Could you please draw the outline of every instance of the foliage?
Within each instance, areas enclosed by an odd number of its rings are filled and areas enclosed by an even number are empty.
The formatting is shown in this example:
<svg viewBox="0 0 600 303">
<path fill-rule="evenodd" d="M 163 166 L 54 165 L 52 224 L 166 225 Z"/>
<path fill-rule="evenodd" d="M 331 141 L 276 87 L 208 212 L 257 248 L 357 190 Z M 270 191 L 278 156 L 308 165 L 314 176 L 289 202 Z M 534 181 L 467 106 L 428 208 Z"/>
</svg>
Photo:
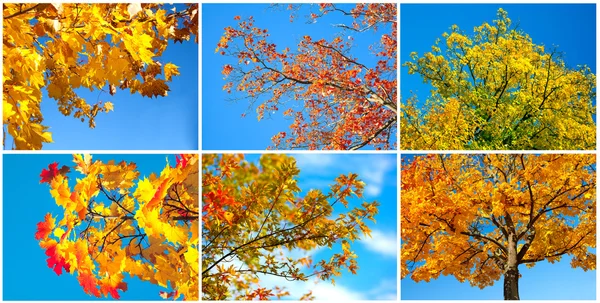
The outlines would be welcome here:
<svg viewBox="0 0 600 303">
<path fill-rule="evenodd" d="M 348 18 L 352 23 L 333 25 L 343 29 L 333 40 L 317 39 L 307 35 L 303 36 L 296 49 L 282 48 L 268 41 L 269 35 L 268 30 L 255 27 L 252 16 L 242 21 L 239 15 L 234 20 L 240 20 L 237 28 L 227 27 L 216 49 L 222 55 L 233 57 L 237 63 L 224 65 L 222 72 L 230 81 L 222 88 L 229 93 L 236 92 L 239 99 L 248 100 L 251 107 L 256 106 L 258 121 L 282 108 L 283 115 L 293 120 L 289 133 L 280 132 L 272 137 L 275 149 L 358 149 L 368 145 L 378 149 L 394 149 L 394 135 L 396 130 L 397 104 L 396 58 L 397 38 L 396 4 L 358 4 L 348 11 L 336 4 L 317 4 L 319 10 L 308 17 L 312 22 L 329 14 L 339 14 Z M 354 35 L 370 31 L 380 34 L 379 41 L 369 47 L 377 63 L 372 66 L 353 57 Z M 289 10 L 299 10 L 299 5 L 288 5 Z"/>
<path fill-rule="evenodd" d="M 403 149 L 494 149 L 535 149 L 542 150 L 565 149 L 594 149 L 596 142 L 596 125 L 592 118 L 595 114 L 595 89 L 596 77 L 586 65 L 571 69 L 561 59 L 560 53 L 555 49 L 548 52 L 544 46 L 534 44 L 531 38 L 523 32 L 511 27 L 511 21 L 504 10 L 498 9 L 498 16 L 493 25 L 486 23 L 474 29 L 474 35 L 468 36 L 455 25 L 451 29 L 451 33 L 443 33 L 444 43 L 437 40 L 431 51 L 421 57 L 415 52 L 411 53 L 411 61 L 405 63 L 409 74 L 418 74 L 434 88 L 424 107 L 413 95 L 402 104 L 401 116 L 401 142 Z"/>
<path fill-rule="evenodd" d="M 43 124 L 44 118 L 40 107 L 43 89 L 57 102 L 59 111 L 64 115 L 86 120 L 92 129 L 95 125 L 94 119 L 99 112 L 110 112 L 114 106 L 111 102 L 98 102 L 92 104 L 78 96 L 77 89 L 99 90 L 113 95 L 120 89 L 150 97 L 166 96 L 173 76 L 179 75 L 178 67 L 171 63 L 164 64 L 156 59 L 162 55 L 170 41 L 181 42 L 195 36 L 197 41 L 198 4 L 188 4 L 183 11 L 168 11 L 163 4 L 69 4 L 51 3 L 3 4 L 3 123 L 14 142 L 16 149 L 41 149 L 43 144 L 53 142 L 51 133 L 47 131 L 49 127 Z"/>
<path fill-rule="evenodd" d="M 365 184 L 359 180 L 356 174 L 340 175 L 327 193 L 312 189 L 302 195 L 296 177 L 300 173 L 293 158 L 282 154 L 265 154 L 261 156 L 259 166 L 243 161 L 243 155 L 225 155 L 205 154 L 202 160 L 203 169 L 202 286 L 203 300 L 223 300 L 232 298 L 238 300 L 267 299 L 274 296 L 281 297 L 289 294 L 282 288 L 268 289 L 259 285 L 259 276 L 270 275 L 292 280 L 306 281 L 312 276 L 335 283 L 334 277 L 341 275 L 343 268 L 354 274 L 358 268 L 355 254 L 351 251 L 350 243 L 359 239 L 359 232 L 370 237 L 370 231 L 364 221 L 373 219 L 378 210 L 378 202 L 363 202 L 361 207 L 346 210 L 353 195 L 361 199 Z M 321 247 L 332 247 L 336 243 L 341 243 L 342 252 L 333 254 L 330 259 L 313 263 L 310 255 L 301 258 L 285 254 L 293 250 L 306 252 Z M 312 297 L 308 293 L 305 298 Z"/>
<path fill-rule="evenodd" d="M 537 262 L 546 260 L 552 263 L 560 260 L 563 255 L 572 255 L 571 266 L 587 270 L 596 268 L 595 254 L 590 250 L 596 247 L 596 210 L 595 155 L 570 154 L 514 155 L 439 155 L 417 156 L 411 161 L 403 161 L 401 198 L 402 256 L 401 278 L 409 276 L 416 281 L 435 279 L 442 275 L 454 275 L 460 282 L 469 281 L 471 285 L 483 288 L 492 284 L 504 274 L 506 284 L 507 272 L 521 264 L 531 267 Z"/>
<path fill-rule="evenodd" d="M 127 284 L 123 281 L 125 273 L 172 290 L 158 293 L 163 298 L 198 300 L 198 155 L 181 155 L 176 157 L 177 161 L 175 168 L 167 165 L 159 175 L 152 174 L 147 178 L 140 178 L 134 163 L 93 161 L 91 156 L 74 155 L 75 169 L 85 177 L 76 179 L 74 189 L 70 188 L 68 174 L 71 170 L 66 166 L 57 171 L 57 163 L 50 164 L 48 170 L 43 169 L 41 182 L 50 184 L 50 194 L 64 210 L 60 221 L 49 212 L 38 226 L 35 238 L 46 251 L 48 265 L 60 276 L 63 271 L 73 274 L 77 274 L 77 278 L 86 293 L 98 297 L 111 295 L 115 300 L 120 298 L 118 290 L 127 291 Z"/>
</svg>

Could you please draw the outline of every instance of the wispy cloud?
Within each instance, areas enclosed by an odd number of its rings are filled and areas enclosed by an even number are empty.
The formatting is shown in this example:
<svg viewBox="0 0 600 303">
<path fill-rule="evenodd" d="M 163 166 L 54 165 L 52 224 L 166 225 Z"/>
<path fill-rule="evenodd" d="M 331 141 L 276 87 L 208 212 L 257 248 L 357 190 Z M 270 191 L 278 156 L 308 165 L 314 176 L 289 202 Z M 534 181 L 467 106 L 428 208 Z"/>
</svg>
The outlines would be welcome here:
<svg viewBox="0 0 600 303">
<path fill-rule="evenodd" d="M 299 154 L 294 156 L 297 162 L 298 167 L 303 171 L 322 173 L 333 168 L 348 171 L 344 173 L 354 172 L 358 174 L 360 179 L 366 183 L 365 192 L 367 196 L 375 197 L 381 194 L 384 186 L 390 183 L 390 179 L 389 172 L 394 170 L 396 166 L 396 159 L 388 155 L 377 155 L 373 154 L 365 155 L 358 155 L 314 154 Z M 319 185 L 323 185 L 324 181 L 320 180 Z"/>
<path fill-rule="evenodd" d="M 397 164 L 395 159 L 393 157 L 378 155 L 369 155 L 368 161 L 360 161 L 358 170 L 361 178 L 367 185 L 365 188 L 365 194 L 372 196 L 376 196 L 380 195 L 388 177 L 388 172 L 393 170 Z"/>
<path fill-rule="evenodd" d="M 339 155 L 329 154 L 298 154 L 293 156 L 294 157 L 298 166 L 302 169 L 311 170 L 317 170 L 329 167 L 335 165 L 336 161 L 336 157 L 339 157 Z"/>
<path fill-rule="evenodd" d="M 366 237 L 359 243 L 367 249 L 378 254 L 382 255 L 386 257 L 397 258 L 398 251 L 397 248 L 397 242 L 396 235 L 392 233 L 379 231 L 380 230 L 372 230 L 371 237 Z"/>
<path fill-rule="evenodd" d="M 396 280 L 388 279 L 384 280 L 381 280 L 379 284 L 368 292 L 369 298 L 371 300 L 391 300 L 395 301 L 397 298 L 397 292 L 398 286 Z"/>
<path fill-rule="evenodd" d="M 329 281 L 309 281 L 305 282 L 299 281 L 287 281 L 287 280 L 271 276 L 259 275 L 261 287 L 274 288 L 275 286 L 284 287 L 291 295 L 285 299 L 297 300 L 310 292 L 314 296 L 315 300 L 332 301 L 343 301 L 364 300 L 373 299 L 373 297 L 369 298 L 369 296 L 365 293 L 354 291 L 338 283 L 334 285 Z"/>
</svg>

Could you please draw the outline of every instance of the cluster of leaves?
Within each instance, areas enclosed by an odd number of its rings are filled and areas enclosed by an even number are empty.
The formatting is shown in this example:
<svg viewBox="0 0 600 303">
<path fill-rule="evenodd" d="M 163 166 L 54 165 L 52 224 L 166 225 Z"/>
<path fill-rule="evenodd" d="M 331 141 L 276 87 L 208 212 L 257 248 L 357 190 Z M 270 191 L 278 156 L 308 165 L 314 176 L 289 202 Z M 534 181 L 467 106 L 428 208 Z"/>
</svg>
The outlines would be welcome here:
<svg viewBox="0 0 600 303">
<path fill-rule="evenodd" d="M 274 296 L 281 297 L 289 294 L 284 288 L 267 289 L 258 285 L 260 275 L 270 275 L 292 280 L 306 281 L 312 276 L 335 283 L 334 276 L 339 276 L 344 268 L 355 274 L 358 268 L 355 255 L 350 248 L 350 242 L 359 239 L 360 233 L 369 236 L 370 232 L 364 220 L 373 220 L 378 210 L 378 202 L 363 202 L 361 207 L 346 210 L 353 195 L 361 199 L 365 184 L 358 179 L 356 174 L 340 175 L 327 193 L 317 190 L 310 190 L 302 197 L 296 178 L 299 173 L 295 160 L 289 156 L 278 154 L 266 154 L 260 157 L 260 166 L 244 161 L 242 155 L 226 155 L 204 154 L 202 161 L 203 168 L 202 185 L 203 189 L 202 228 L 202 287 L 203 299 L 220 300 L 231 298 L 238 300 L 267 299 Z M 308 251 L 325 246 L 331 247 L 336 243 L 341 243 L 342 252 L 333 254 L 329 260 L 322 260 L 314 264 L 310 256 L 294 257 L 285 253 L 293 250 Z M 310 293 L 304 297 L 311 298 Z"/>
<path fill-rule="evenodd" d="M 556 50 L 547 52 L 544 46 L 534 44 L 528 35 L 511 27 L 511 21 L 504 10 L 499 9 L 498 16 L 493 25 L 487 23 L 475 28 L 473 36 L 468 36 L 455 25 L 451 27 L 451 32 L 442 34 L 446 44 L 440 45 L 440 39 L 432 46 L 432 50 L 421 57 L 415 52 L 411 53 L 411 61 L 405 63 L 409 74 L 418 74 L 433 87 L 432 93 L 423 108 L 414 95 L 402 103 L 401 118 L 401 142 L 403 149 L 530 149 L 546 150 L 561 149 L 591 149 L 595 147 L 596 127 L 594 122 L 596 77 L 587 66 L 579 66 L 575 69 L 567 67 Z"/>
<path fill-rule="evenodd" d="M 491 285 L 512 267 L 516 268 L 520 263 L 532 268 L 539 261 L 546 260 L 552 263 L 561 259 L 562 255 L 572 255 L 571 266 L 587 270 L 596 268 L 596 258 L 592 250 L 596 245 L 596 192 L 595 155 L 570 154 L 512 155 L 436 155 L 420 156 L 403 163 L 401 191 L 402 263 L 401 272 L 402 278 L 409 276 L 416 281 L 435 279 L 441 275 L 454 275 L 460 282 L 469 281 L 472 286 L 484 287 Z"/>
<path fill-rule="evenodd" d="M 169 11 L 161 4 L 64 4 L 56 3 L 32 4 L 3 4 L 3 123 L 14 140 L 14 148 L 40 150 L 43 144 L 52 142 L 51 134 L 43 124 L 43 115 L 40 108 L 43 87 L 50 97 L 57 101 L 59 111 L 66 116 L 72 115 L 83 122 L 87 120 L 92 129 L 95 125 L 94 119 L 98 113 L 113 110 L 113 103 L 99 101 L 92 105 L 81 98 L 76 91 L 80 88 L 107 91 L 113 96 L 118 89 L 129 89 L 132 94 L 137 93 L 147 97 L 166 96 L 173 76 L 179 75 L 178 67 L 171 63 L 164 64 L 154 59 L 162 55 L 170 41 L 181 42 L 195 36 L 197 41 L 198 4 L 188 4 L 182 11 Z"/>
<path fill-rule="evenodd" d="M 86 293 L 98 297 L 111 295 L 115 300 L 120 298 L 118 290 L 127 291 L 127 284 L 123 281 L 125 273 L 171 290 L 158 293 L 163 298 L 198 300 L 198 233 L 199 227 L 198 206 L 198 155 L 180 155 L 174 168 L 167 164 L 159 176 L 152 174 L 147 178 L 140 179 L 134 163 L 92 161 L 91 156 L 74 155 L 75 169 L 85 177 L 77 179 L 73 191 L 70 187 L 68 174 L 70 169 L 67 165 L 58 170 L 58 163 L 54 163 L 42 171 L 41 182 L 50 184 L 50 194 L 64 210 L 60 220 L 48 213 L 43 221 L 38 224 L 35 238 L 46 251 L 48 266 L 61 276 L 63 270 L 68 273 L 77 274 L 77 278 Z"/>
<path fill-rule="evenodd" d="M 236 57 L 236 65 L 224 65 L 222 72 L 230 81 L 222 88 L 230 94 L 233 90 L 240 95 L 235 98 L 249 100 L 251 107 L 256 106 L 258 120 L 285 107 L 283 114 L 293 119 L 289 133 L 281 132 L 272 137 L 275 149 L 358 149 L 368 145 L 378 149 L 394 149 L 394 134 L 397 128 L 396 71 L 397 34 L 396 5 L 392 3 L 382 4 L 358 4 L 350 10 L 343 9 L 341 5 L 329 4 L 314 4 L 318 9 L 318 13 L 312 13 L 307 17 L 313 21 L 329 14 L 341 14 L 350 18 L 351 24 L 337 24 L 343 31 L 330 41 L 303 36 L 295 51 L 289 48 L 279 49 L 276 44 L 268 42 L 269 34 L 267 30 L 255 27 L 253 17 L 243 20 L 237 15 L 234 20 L 240 20 L 237 28 L 227 27 L 215 50 L 222 55 Z M 377 60 L 376 66 L 367 66 L 352 55 L 353 36 L 368 31 L 381 32 L 379 40 L 369 48 Z M 288 9 L 297 10 L 299 6 L 289 5 Z"/>
</svg>

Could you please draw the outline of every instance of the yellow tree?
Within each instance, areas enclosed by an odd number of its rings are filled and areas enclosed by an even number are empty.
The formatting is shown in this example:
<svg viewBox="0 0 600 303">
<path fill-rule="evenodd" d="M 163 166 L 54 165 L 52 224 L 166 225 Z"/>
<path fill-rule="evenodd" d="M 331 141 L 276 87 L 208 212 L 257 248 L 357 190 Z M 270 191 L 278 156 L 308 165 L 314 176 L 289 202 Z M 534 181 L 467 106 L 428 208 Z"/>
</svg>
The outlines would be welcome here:
<svg viewBox="0 0 600 303">
<path fill-rule="evenodd" d="M 548 50 L 543 46 L 534 44 L 527 34 L 511 27 L 511 21 L 504 10 L 498 9 L 498 18 L 493 25 L 485 23 L 474 29 L 473 35 L 467 35 L 454 24 L 449 33 L 443 33 L 443 43 L 438 38 L 431 51 L 421 56 L 415 52 L 411 53 L 411 61 L 405 62 L 409 74 L 417 74 L 433 87 L 432 93 L 424 105 L 413 96 L 405 100 L 401 108 L 401 144 L 404 149 L 535 149 L 542 150 L 565 149 L 594 149 L 596 142 L 596 125 L 592 118 L 595 114 L 595 96 L 596 78 L 586 66 L 569 67 L 556 49 Z"/>
<path fill-rule="evenodd" d="M 25 4 L 3 4 L 3 124 L 7 132 L 14 140 L 14 148 L 40 150 L 44 143 L 52 143 L 52 136 L 43 122 L 44 118 L 40 106 L 43 90 L 47 91 L 48 96 L 57 102 L 59 111 L 66 116 L 72 116 L 87 122 L 92 129 L 95 125 L 94 119 L 98 113 L 112 111 L 114 106 L 111 102 L 97 102 L 93 104 L 81 98 L 77 93 L 78 89 L 100 90 L 113 95 L 120 89 L 150 97 L 166 96 L 173 76 L 179 75 L 178 67 L 174 64 L 160 61 L 160 57 L 167 47 L 170 41 L 181 42 L 195 37 L 197 43 L 198 4 L 187 4 L 180 10 L 170 10 L 162 4 L 91 4 L 87 3 L 69 4 L 51 3 L 39 4 L 29 3 Z"/>
<path fill-rule="evenodd" d="M 38 224 L 35 238 L 46 251 L 48 266 L 59 275 L 64 271 L 75 275 L 86 293 L 98 297 L 111 295 L 115 299 L 121 298 L 117 290 L 126 291 L 128 286 L 123 280 L 125 273 L 168 289 L 159 293 L 160 297 L 173 299 L 198 300 L 198 233 L 199 229 L 198 196 L 198 155 L 181 155 L 176 157 L 176 164 L 173 168 L 168 163 L 159 175 L 152 174 L 148 177 L 140 178 L 134 163 L 93 161 L 90 155 L 74 155 L 75 169 L 85 177 L 76 180 L 73 191 L 69 184 L 70 168 L 66 165 L 59 169 L 56 161 L 41 172 L 41 182 L 50 184 L 50 194 L 65 211 L 59 220 L 50 213 Z"/>
<path fill-rule="evenodd" d="M 243 160 L 243 155 L 226 155 L 205 154 L 202 160 L 203 170 L 202 286 L 203 300 L 222 300 L 229 299 L 244 300 L 278 298 L 289 294 L 285 289 L 277 287 L 273 289 L 260 286 L 260 278 L 265 275 L 274 276 L 291 281 L 306 281 L 312 276 L 335 283 L 334 277 L 341 275 L 343 269 L 354 274 L 358 271 L 357 256 L 351 251 L 350 242 L 360 239 L 360 234 L 371 235 L 364 220 L 373 220 L 378 210 L 378 202 L 363 202 L 360 207 L 349 208 L 354 196 L 360 199 L 365 185 L 356 174 L 342 175 L 337 178 L 328 191 L 310 190 L 302 194 L 296 182 L 299 171 L 293 158 L 282 154 L 268 154 L 261 156 L 259 166 Z M 330 247 L 339 242 L 343 251 L 333 254 L 329 259 L 315 262 L 309 257 L 294 257 L 285 253 L 294 250 L 308 251 L 320 247 Z M 302 299 L 312 298 L 307 293 Z"/>
<path fill-rule="evenodd" d="M 596 268 L 596 258 L 592 250 L 596 245 L 596 208 L 595 155 L 568 154 L 522 155 L 437 155 L 419 156 L 403 163 L 401 197 L 402 259 L 401 278 L 409 276 L 416 281 L 428 281 L 443 275 L 453 275 L 461 282 L 468 281 L 471 285 L 485 288 L 504 276 L 504 299 L 519 299 L 519 265 L 533 266 L 538 262 L 546 260 L 552 263 L 559 261 L 563 255 L 571 255 L 571 266 L 588 270 Z"/>
</svg>

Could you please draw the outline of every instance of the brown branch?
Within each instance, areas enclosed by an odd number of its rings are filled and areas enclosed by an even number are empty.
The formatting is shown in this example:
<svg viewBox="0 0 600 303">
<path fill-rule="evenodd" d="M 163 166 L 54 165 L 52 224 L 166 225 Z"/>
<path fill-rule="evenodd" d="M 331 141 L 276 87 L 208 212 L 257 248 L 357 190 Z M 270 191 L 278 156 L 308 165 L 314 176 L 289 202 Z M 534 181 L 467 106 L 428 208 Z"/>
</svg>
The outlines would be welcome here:
<svg viewBox="0 0 600 303">
<path fill-rule="evenodd" d="M 390 127 L 396 122 L 397 118 L 395 115 L 394 117 L 384 124 L 380 129 L 370 136 L 364 141 L 356 144 L 350 147 L 349 150 L 357 150 L 365 146 L 371 142 L 373 140 L 382 132 L 386 129 Z"/>
<path fill-rule="evenodd" d="M 37 4 L 33 6 L 24 10 L 20 11 L 8 16 L 3 16 L 3 19 L 6 20 L 13 18 L 26 13 L 39 7 L 43 8 L 46 6 L 48 6 L 48 4 Z"/>
</svg>

